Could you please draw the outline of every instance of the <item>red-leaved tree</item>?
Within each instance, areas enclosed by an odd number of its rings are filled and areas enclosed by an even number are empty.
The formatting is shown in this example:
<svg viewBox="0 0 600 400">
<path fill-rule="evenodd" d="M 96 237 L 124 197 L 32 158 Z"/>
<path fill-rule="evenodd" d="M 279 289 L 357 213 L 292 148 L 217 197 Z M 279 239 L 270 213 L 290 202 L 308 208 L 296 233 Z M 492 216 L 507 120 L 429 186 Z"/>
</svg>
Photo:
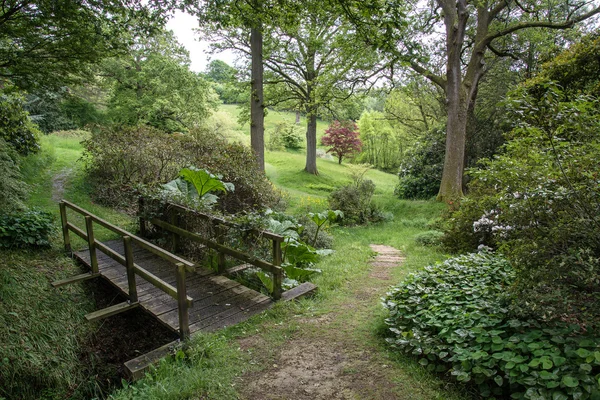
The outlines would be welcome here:
<svg viewBox="0 0 600 400">
<path fill-rule="evenodd" d="M 321 140 L 321 145 L 330 146 L 332 147 L 326 152 L 331 153 L 337 157 L 340 165 L 344 157 L 361 151 L 362 143 L 359 138 L 359 133 L 358 126 L 352 121 L 334 121 L 325 132 L 325 134 Z"/>
</svg>

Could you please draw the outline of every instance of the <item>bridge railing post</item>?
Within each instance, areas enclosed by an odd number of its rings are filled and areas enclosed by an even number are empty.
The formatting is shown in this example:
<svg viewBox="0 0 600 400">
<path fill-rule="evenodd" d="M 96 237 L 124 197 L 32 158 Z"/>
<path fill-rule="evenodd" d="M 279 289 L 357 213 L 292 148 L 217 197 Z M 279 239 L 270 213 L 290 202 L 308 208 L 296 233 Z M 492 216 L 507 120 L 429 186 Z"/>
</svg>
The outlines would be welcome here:
<svg viewBox="0 0 600 400">
<path fill-rule="evenodd" d="M 179 220 L 177 211 L 174 207 L 169 210 L 169 223 L 174 226 L 178 226 L 178 220 Z M 173 232 L 171 233 L 172 249 L 173 253 L 177 253 L 179 246 L 179 235 Z"/>
<path fill-rule="evenodd" d="M 138 197 L 138 206 L 139 228 L 139 233 L 141 237 L 145 237 L 147 236 L 146 227 L 146 221 L 142 216 L 145 210 L 145 201 L 143 196 Z"/>
<path fill-rule="evenodd" d="M 90 265 L 92 269 L 92 273 L 97 274 L 98 272 L 98 264 L 96 250 L 96 244 L 94 236 L 93 227 L 93 221 L 91 216 L 85 216 L 85 221 L 87 234 L 88 244 L 90 256 Z"/>
<path fill-rule="evenodd" d="M 282 288 L 282 269 L 280 268 L 277 271 L 273 272 L 273 291 L 272 295 L 275 300 L 279 300 L 281 298 Z M 282 259 L 281 242 L 275 239 L 271 242 L 273 242 L 273 264 L 278 267 L 282 264 Z"/>
<path fill-rule="evenodd" d="M 64 244 L 65 251 L 70 252 L 72 251 L 70 241 L 69 231 L 67 223 L 68 223 L 67 219 L 67 215 L 66 206 L 65 204 L 62 200 L 59 204 L 61 220 L 61 224 L 63 236 Z"/>
<path fill-rule="evenodd" d="M 214 231 L 216 239 L 216 243 L 220 245 L 224 245 L 224 231 L 218 220 L 217 222 L 215 219 L 213 222 Z M 225 270 L 225 254 L 216 249 L 217 255 L 217 272 L 222 274 Z"/>
<path fill-rule="evenodd" d="M 177 269 L 176 275 L 177 283 L 177 299 L 178 305 L 179 327 L 180 337 L 182 341 L 190 337 L 189 318 L 186 288 L 186 271 L 184 263 L 176 263 Z"/>
<path fill-rule="evenodd" d="M 130 303 L 134 303 L 138 302 L 138 298 L 135 272 L 134 268 L 133 253 L 131 238 L 130 236 L 123 236 L 124 248 L 125 256 L 125 260 L 128 284 L 129 298 Z"/>
</svg>

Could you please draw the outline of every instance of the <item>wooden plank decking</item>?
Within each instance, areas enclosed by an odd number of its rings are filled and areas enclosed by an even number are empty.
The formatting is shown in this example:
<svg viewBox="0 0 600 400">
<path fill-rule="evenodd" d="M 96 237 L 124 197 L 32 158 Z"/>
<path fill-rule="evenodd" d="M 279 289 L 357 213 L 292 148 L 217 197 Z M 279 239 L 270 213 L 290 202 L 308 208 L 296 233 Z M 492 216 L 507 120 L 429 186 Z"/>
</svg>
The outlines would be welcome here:
<svg viewBox="0 0 600 400">
<path fill-rule="evenodd" d="M 242 322 L 254 315 L 263 311 L 272 306 L 274 300 L 263 294 L 259 293 L 223 276 L 216 275 L 211 271 L 197 267 L 197 272 L 187 274 L 186 283 L 187 295 L 193 299 L 193 307 L 189 309 L 190 333 L 204 331 L 209 332 Z M 139 276 L 136 276 L 139 307 L 151 314 L 169 329 L 178 332 L 179 327 L 177 301 L 170 296 Z M 176 286 L 176 269 L 174 265 L 134 244 L 133 247 L 135 263 L 171 285 Z M 128 286 L 126 268 L 101 252 L 97 252 L 99 274 L 127 296 Z M 89 249 L 74 252 L 75 257 L 90 267 Z M 110 248 L 123 255 L 124 251 L 122 240 L 104 242 Z"/>
</svg>

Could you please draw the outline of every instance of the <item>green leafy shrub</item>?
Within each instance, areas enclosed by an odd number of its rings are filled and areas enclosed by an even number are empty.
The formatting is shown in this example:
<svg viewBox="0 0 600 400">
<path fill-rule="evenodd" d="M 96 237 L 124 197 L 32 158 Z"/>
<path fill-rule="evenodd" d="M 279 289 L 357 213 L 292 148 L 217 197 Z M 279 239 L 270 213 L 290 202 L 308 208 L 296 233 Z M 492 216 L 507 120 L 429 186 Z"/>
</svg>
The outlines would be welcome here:
<svg viewBox="0 0 600 400">
<path fill-rule="evenodd" d="M 395 189 L 395 194 L 402 199 L 428 199 L 436 195 L 438 192 L 441 180 L 445 150 L 445 132 L 443 128 L 434 128 L 426 133 L 424 137 L 413 147 L 407 151 L 399 167 L 399 182 Z"/>
<path fill-rule="evenodd" d="M 19 213 L 0 215 L 0 247 L 4 247 L 8 248 L 15 247 L 50 246 L 49 237 L 55 228 L 52 215 L 46 212 L 33 210 Z"/>
<path fill-rule="evenodd" d="M 469 197 L 461 201 L 460 207 L 443 218 L 442 228 L 447 232 L 443 242 L 450 250 L 465 251 L 482 244 L 500 249 L 515 267 L 518 277 L 514 289 L 523 305 L 515 308 L 522 316 L 573 321 L 590 330 L 600 327 L 600 191 L 596 162 L 600 157 L 600 101 L 597 97 L 599 85 L 598 66 L 588 63 L 600 55 L 600 38 L 596 35 L 586 38 L 544 66 L 539 75 L 525 82 L 511 94 L 507 107 L 511 114 L 513 126 L 502 154 L 491 160 L 483 160 L 479 169 L 470 170 Z"/>
<path fill-rule="evenodd" d="M 208 170 L 221 176 L 223 181 L 231 182 L 235 187 L 235 191 L 220 197 L 218 204 L 226 212 L 238 212 L 242 210 L 259 208 L 274 205 L 279 198 L 264 174 L 258 169 L 254 155 L 250 149 L 238 143 L 229 143 L 217 134 L 197 129 L 187 134 L 168 134 L 146 126 L 132 128 L 120 128 L 112 127 L 95 129 L 90 139 L 83 142 L 87 173 L 94 181 L 95 190 L 98 200 L 112 205 L 119 204 L 126 207 L 134 203 L 140 186 L 153 188 L 175 179 L 181 169 L 193 165 L 199 168 Z"/>
<path fill-rule="evenodd" d="M 333 247 L 333 237 L 326 229 L 318 229 L 317 224 L 313 221 L 307 216 L 302 216 L 298 218 L 298 222 L 303 228 L 300 234 L 301 240 L 306 243 L 311 243 L 317 249 L 329 249 Z M 316 234 L 316 242 L 314 240 Z"/>
<path fill-rule="evenodd" d="M 441 240 L 444 235 L 444 232 L 434 231 L 428 231 L 415 236 L 415 242 L 423 246 L 438 246 L 442 244 Z"/>
<path fill-rule="evenodd" d="M 362 179 L 360 181 L 337 189 L 331 193 L 328 199 L 331 209 L 342 210 L 344 217 L 339 223 L 343 225 L 362 224 L 381 221 L 385 217 L 373 202 L 372 204 L 372 199 L 375 189 L 375 185 L 372 180 Z"/>
<path fill-rule="evenodd" d="M 37 126 L 31 120 L 28 114 L 24 109 L 24 102 L 22 97 L 17 95 L 12 95 L 0 94 L 0 137 L 13 147 L 19 154 L 24 155 L 37 152 L 40 148 L 38 140 L 41 133 Z"/>
<path fill-rule="evenodd" d="M 213 192 L 220 192 L 224 193 L 233 192 L 235 188 L 233 184 L 221 181 L 220 178 L 205 170 L 201 170 L 194 167 L 181 169 L 178 178 L 161 186 L 162 193 L 176 202 L 190 203 L 201 208 L 206 207 L 210 208 L 217 202 L 218 198 Z"/>
<path fill-rule="evenodd" d="M 422 271 L 411 275 L 388 293 L 383 305 L 390 311 L 386 322 L 392 335 L 388 340 L 392 345 L 420 358 L 420 364 L 433 371 L 448 372 L 458 380 L 475 384 L 482 396 L 503 398 L 510 394 L 514 399 L 591 399 L 600 397 L 600 338 L 585 334 L 578 325 L 549 324 L 532 320 L 520 320 L 511 315 L 509 307 L 512 299 L 506 289 L 514 282 L 515 274 L 509 263 L 504 259 L 487 251 L 464 255 L 426 268 Z"/>
<path fill-rule="evenodd" d="M 273 131 L 270 132 L 268 145 L 268 149 L 272 151 L 288 149 L 297 150 L 303 148 L 303 136 L 301 128 L 294 124 L 284 122 L 276 125 Z"/>
<path fill-rule="evenodd" d="M 519 280 L 516 289 L 530 306 L 521 308 L 523 312 L 548 318 L 558 318 L 565 313 L 581 323 L 598 323 L 597 311 L 600 307 L 600 201 L 600 189 L 596 172 L 600 149 L 600 102 L 592 97 L 579 96 L 568 102 L 562 89 L 554 84 L 536 85 L 541 95 L 522 95 L 514 105 L 520 119 L 504 149 L 504 153 L 493 160 L 483 161 L 481 169 L 469 171 L 472 178 L 469 196 L 456 212 L 451 212 L 444 221 L 446 234 L 444 242 L 450 249 L 463 251 L 481 244 L 501 249 L 517 269 Z"/>
<path fill-rule="evenodd" d="M 19 167 L 19 157 L 15 150 L 10 146 L 0 137 L 0 176 L 2 177 L 0 180 L 0 213 L 12 211 L 16 209 L 21 209 L 25 207 L 24 202 L 28 194 L 27 185 L 23 182 Z"/>
</svg>

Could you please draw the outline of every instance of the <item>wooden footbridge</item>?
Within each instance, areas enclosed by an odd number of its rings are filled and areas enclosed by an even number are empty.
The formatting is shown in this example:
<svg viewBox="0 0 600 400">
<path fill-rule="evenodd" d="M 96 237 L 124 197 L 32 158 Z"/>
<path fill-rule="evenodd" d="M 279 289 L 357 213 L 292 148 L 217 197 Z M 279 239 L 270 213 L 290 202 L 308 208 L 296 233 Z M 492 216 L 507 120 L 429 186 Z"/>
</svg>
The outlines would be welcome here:
<svg viewBox="0 0 600 400">
<path fill-rule="evenodd" d="M 62 230 L 66 250 L 70 252 L 88 268 L 89 272 L 52 283 L 56 287 L 99 277 L 104 278 L 127 297 L 127 301 L 86 315 L 86 319 L 93 321 L 133 309 L 139 308 L 151 315 L 167 328 L 177 333 L 182 340 L 197 332 L 210 332 L 241 322 L 271 307 L 276 299 L 290 300 L 312 292 L 317 288 L 308 282 L 282 294 L 281 244 L 285 238 L 269 232 L 252 231 L 255 236 L 272 241 L 272 260 L 266 261 L 224 245 L 224 227 L 237 228 L 233 223 L 171 204 L 169 223 L 155 217 L 148 221 L 140 219 L 140 231 L 144 235 L 148 222 L 170 233 L 172 247 L 176 250 L 181 239 L 191 240 L 217 253 L 217 266 L 216 271 L 198 265 L 100 218 L 72 203 L 64 200 L 60 202 Z M 270 274 L 273 282 L 271 297 L 244 286 L 224 276 L 249 267 L 257 267 Z M 217 236 L 212 238 L 191 232 L 176 225 L 178 214 L 191 213 L 209 222 Z M 158 358 L 164 356 L 169 346 L 163 348 L 126 363 L 126 368 L 134 378 L 141 376 L 144 369 Z M 96 224 L 118 235 L 119 239 L 102 242 L 95 238 L 94 231 Z M 70 233 L 74 233 L 87 243 L 87 248 L 72 253 Z M 68 219 L 68 214 L 74 214 L 84 217 L 85 228 L 78 227 Z M 243 264 L 226 269 L 225 256 L 241 261 Z"/>
</svg>

